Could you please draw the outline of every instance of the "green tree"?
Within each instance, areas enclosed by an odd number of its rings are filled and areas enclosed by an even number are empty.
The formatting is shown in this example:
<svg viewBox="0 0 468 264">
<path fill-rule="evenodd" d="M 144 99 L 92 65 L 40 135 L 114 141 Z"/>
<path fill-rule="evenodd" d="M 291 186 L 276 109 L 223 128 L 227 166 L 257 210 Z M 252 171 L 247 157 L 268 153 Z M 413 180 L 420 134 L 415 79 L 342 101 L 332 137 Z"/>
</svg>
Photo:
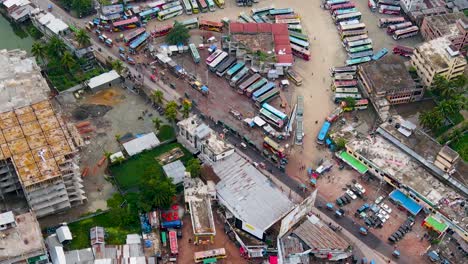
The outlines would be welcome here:
<svg viewBox="0 0 468 264">
<path fill-rule="evenodd" d="M 61 59 L 61 65 L 65 67 L 69 72 L 71 69 L 76 63 L 75 59 L 73 57 L 70 52 L 66 51 L 63 55 Z"/>
<path fill-rule="evenodd" d="M 45 59 L 47 55 L 46 47 L 40 42 L 37 42 L 37 41 L 33 43 L 31 51 L 32 55 L 36 57 L 40 62 L 41 64 L 45 63 Z"/>
<path fill-rule="evenodd" d="M 90 37 L 84 29 L 80 29 L 76 32 L 75 37 L 75 38 L 78 43 L 80 47 L 85 48 L 83 47 L 88 47 L 91 43 Z"/>
<path fill-rule="evenodd" d="M 447 118 L 459 111 L 456 102 L 452 100 L 445 100 L 441 102 L 440 102 L 438 106 L 435 108 L 446 118 Z"/>
<path fill-rule="evenodd" d="M 344 97 L 344 102 L 345 102 L 347 107 L 354 108 L 354 107 L 356 103 L 356 99 L 351 97 L 346 97 L 345 99 Z"/>
<path fill-rule="evenodd" d="M 444 120 L 443 116 L 440 111 L 436 110 L 438 109 L 434 109 L 430 111 L 426 111 L 420 114 L 419 119 L 420 124 L 424 127 L 427 128 L 431 129 L 433 132 L 442 126 L 443 120 Z"/>
<path fill-rule="evenodd" d="M 116 141 L 119 142 L 121 138 L 121 135 L 119 134 L 115 134 L 115 136 L 114 136 Z"/>
<path fill-rule="evenodd" d="M 182 24 L 177 21 L 175 21 L 173 28 L 167 35 L 166 38 L 166 42 L 167 42 L 172 45 L 182 44 L 186 44 L 190 38 L 189 29 L 187 28 Z"/>
<path fill-rule="evenodd" d="M 337 150 L 341 150 L 345 148 L 347 141 L 343 138 L 337 138 L 335 142 L 336 142 Z"/>
<path fill-rule="evenodd" d="M 161 126 L 162 121 L 161 120 L 160 118 L 156 117 L 157 118 L 153 118 L 152 121 L 154 126 L 156 130 L 159 130 Z"/>
<path fill-rule="evenodd" d="M 50 38 L 47 48 L 48 48 L 49 57 L 55 57 L 55 58 L 59 57 L 64 54 L 64 53 L 66 50 L 66 46 L 64 42 L 56 36 L 54 36 Z"/>
<path fill-rule="evenodd" d="M 464 135 L 462 131 L 459 129 L 454 129 L 450 134 L 450 139 L 451 143 L 458 143 L 463 136 Z"/>
<path fill-rule="evenodd" d="M 163 100 L 163 92 L 161 90 L 157 90 L 155 91 L 151 94 L 151 98 L 154 102 L 158 104 L 162 104 Z"/>
<path fill-rule="evenodd" d="M 192 178 L 196 178 L 200 177 L 201 173 L 201 164 L 199 160 L 195 158 L 193 158 L 187 162 L 186 171 L 190 172 Z"/>
<path fill-rule="evenodd" d="M 173 202 L 176 192 L 175 186 L 169 178 L 158 177 L 149 170 L 146 175 L 143 175 L 142 180 L 139 186 L 140 194 L 139 198 L 138 205 L 143 211 L 148 211 L 154 208 L 163 209 L 168 208 Z"/>
<path fill-rule="evenodd" d="M 176 122 L 175 121 L 177 117 L 177 110 L 178 106 L 176 102 L 175 101 L 171 101 L 166 104 L 165 112 L 165 116 L 167 119 L 168 120 L 172 122 Z"/>
<path fill-rule="evenodd" d="M 114 193 L 111 198 L 110 198 L 106 201 L 108 209 L 114 209 L 119 208 L 123 205 L 124 199 L 120 193 Z"/>
<path fill-rule="evenodd" d="M 191 102 L 187 100 L 184 100 L 182 105 L 182 109 L 183 117 L 186 118 L 189 116 L 192 106 Z"/>
<path fill-rule="evenodd" d="M 122 62 L 122 61 L 115 59 L 117 60 L 113 60 L 111 64 L 113 70 L 114 70 L 120 75 L 122 72 L 124 68 L 124 66 Z"/>
<path fill-rule="evenodd" d="M 84 14 L 88 13 L 93 7 L 93 1 L 91 0 L 73 0 L 71 6 L 72 9 L 78 13 L 79 17 L 80 17 Z"/>
<path fill-rule="evenodd" d="M 442 91 L 444 91 L 448 88 L 449 84 L 446 78 L 438 74 L 434 76 L 432 84 L 432 89 L 439 95 L 443 94 L 442 93 Z"/>
</svg>

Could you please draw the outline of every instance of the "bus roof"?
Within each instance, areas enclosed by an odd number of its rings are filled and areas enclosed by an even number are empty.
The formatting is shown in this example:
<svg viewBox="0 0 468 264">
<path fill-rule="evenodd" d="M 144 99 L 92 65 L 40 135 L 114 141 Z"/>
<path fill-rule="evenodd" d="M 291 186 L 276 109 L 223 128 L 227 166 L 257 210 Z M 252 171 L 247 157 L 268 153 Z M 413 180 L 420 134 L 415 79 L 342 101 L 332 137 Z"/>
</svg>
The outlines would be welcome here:
<svg viewBox="0 0 468 264">
<path fill-rule="evenodd" d="M 331 123 L 327 121 L 325 121 L 320 131 L 318 136 L 318 140 L 323 141 L 325 138 L 326 134 L 327 134 L 329 129 L 331 125 Z"/>
<path fill-rule="evenodd" d="M 285 120 L 287 117 L 288 116 L 284 113 L 278 110 L 272 106 L 267 103 L 264 103 L 262 106 L 262 107 L 271 112 L 283 120 Z"/>
<path fill-rule="evenodd" d="M 159 12 L 160 10 L 160 8 L 156 7 L 149 9 L 141 12 L 140 14 L 139 12 L 139 16 L 142 17 L 155 13 Z"/>
<path fill-rule="evenodd" d="M 136 39 L 130 43 L 129 47 L 132 49 L 135 49 L 136 48 L 144 42 L 149 36 L 149 34 L 145 32 L 145 33 L 140 36 Z"/>
<path fill-rule="evenodd" d="M 131 18 L 130 19 L 117 21 L 113 23 L 114 28 L 115 27 L 124 25 L 132 23 L 135 23 L 139 21 L 137 17 L 135 16 Z"/>
</svg>

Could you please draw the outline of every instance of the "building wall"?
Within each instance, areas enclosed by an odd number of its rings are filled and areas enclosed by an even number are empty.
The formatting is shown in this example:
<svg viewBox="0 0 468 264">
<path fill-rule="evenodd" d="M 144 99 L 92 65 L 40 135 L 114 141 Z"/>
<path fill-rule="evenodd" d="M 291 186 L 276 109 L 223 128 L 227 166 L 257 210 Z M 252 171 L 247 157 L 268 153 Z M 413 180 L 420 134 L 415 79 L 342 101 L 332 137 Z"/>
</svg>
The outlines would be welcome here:
<svg viewBox="0 0 468 264">
<path fill-rule="evenodd" d="M 468 30 L 465 30 L 463 25 L 463 21 L 459 20 L 456 24 L 459 34 L 449 37 L 450 40 L 452 44 L 457 50 L 461 50 L 462 49 L 466 46 L 468 45 Z M 424 18 L 424 19 L 420 28 L 420 31 L 423 37 L 426 41 L 432 40 L 436 38 L 441 37 L 443 36 L 442 32 L 438 31 L 429 21 L 428 19 Z"/>
<path fill-rule="evenodd" d="M 464 28 L 466 27 L 466 25 L 462 20 L 458 20 L 457 23 L 457 27 L 460 33 L 460 34 L 452 38 L 451 37 L 452 44 L 459 50 L 463 50 L 467 45 L 468 47 L 468 30 Z"/>
<path fill-rule="evenodd" d="M 4 195 L 11 193 L 17 193 L 21 190 L 21 186 L 13 164 L 10 158 L 5 160 L 1 160 L 0 163 L 0 196 L 3 200 L 5 198 Z"/>
</svg>

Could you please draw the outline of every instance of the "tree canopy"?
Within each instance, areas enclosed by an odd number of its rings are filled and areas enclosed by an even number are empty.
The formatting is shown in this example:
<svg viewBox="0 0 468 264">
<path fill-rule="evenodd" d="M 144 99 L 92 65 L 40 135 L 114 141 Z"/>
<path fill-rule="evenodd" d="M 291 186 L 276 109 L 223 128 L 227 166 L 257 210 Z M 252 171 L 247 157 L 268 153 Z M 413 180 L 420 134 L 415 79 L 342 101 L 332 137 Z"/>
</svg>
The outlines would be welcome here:
<svg viewBox="0 0 468 264">
<path fill-rule="evenodd" d="M 165 112 L 165 116 L 169 121 L 173 122 L 176 120 L 177 116 L 178 105 L 177 104 L 175 101 L 171 101 L 166 104 Z"/>
<path fill-rule="evenodd" d="M 173 28 L 167 35 L 166 38 L 167 43 L 171 44 L 172 45 L 182 44 L 186 44 L 190 38 L 189 29 L 187 28 L 182 24 L 177 21 L 175 21 Z"/>
<path fill-rule="evenodd" d="M 191 176 L 191 177 L 196 178 L 196 177 L 200 177 L 201 173 L 201 164 L 199 159 L 193 158 L 187 162 L 186 171 L 190 172 Z"/>
</svg>

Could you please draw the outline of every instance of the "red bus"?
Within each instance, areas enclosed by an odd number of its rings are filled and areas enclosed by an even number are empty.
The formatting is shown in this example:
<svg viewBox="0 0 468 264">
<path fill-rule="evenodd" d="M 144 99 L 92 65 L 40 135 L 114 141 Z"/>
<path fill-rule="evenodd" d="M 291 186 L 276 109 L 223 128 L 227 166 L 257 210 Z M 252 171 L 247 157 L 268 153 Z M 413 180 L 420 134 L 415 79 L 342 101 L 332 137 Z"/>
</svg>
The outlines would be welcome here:
<svg viewBox="0 0 468 264">
<path fill-rule="evenodd" d="M 133 17 L 129 19 L 117 21 L 112 24 L 114 33 L 115 32 L 122 31 L 135 28 L 138 27 L 140 27 L 140 23 L 138 17 Z"/>
<path fill-rule="evenodd" d="M 198 0 L 198 3 L 200 8 L 202 12 L 207 12 L 208 10 L 208 6 L 205 0 Z"/>
<path fill-rule="evenodd" d="M 415 49 L 410 47 L 398 45 L 393 48 L 393 53 L 398 55 L 406 57 L 411 57 L 409 56 L 413 55 L 414 50 Z"/>
<path fill-rule="evenodd" d="M 214 31 L 218 32 L 222 32 L 223 28 L 223 23 L 219 22 L 216 22 L 204 20 L 200 20 L 199 25 L 199 29 L 201 30 Z"/>
<path fill-rule="evenodd" d="M 330 9 L 330 13 L 332 13 L 336 10 L 347 9 L 354 8 L 355 6 L 355 4 L 351 2 L 347 3 L 346 3 L 332 6 Z"/>
<path fill-rule="evenodd" d="M 131 42 L 146 31 L 145 28 L 138 28 L 138 29 L 129 33 L 124 36 L 124 44 L 128 46 L 130 42 Z"/>
<path fill-rule="evenodd" d="M 310 60 L 310 52 L 307 50 L 297 45 L 291 44 L 292 54 L 295 56 L 303 59 L 307 61 Z"/>
<path fill-rule="evenodd" d="M 167 25 L 165 26 L 161 26 L 163 27 L 155 28 L 152 32 L 151 30 L 151 35 L 154 37 L 159 37 L 167 35 L 172 29 L 173 27 L 173 25 Z"/>
<path fill-rule="evenodd" d="M 178 246 L 177 235 L 176 231 L 169 231 L 169 235 L 170 247 L 171 255 L 174 256 L 178 255 Z"/>
<path fill-rule="evenodd" d="M 280 158 L 285 158 L 286 156 L 285 149 L 277 143 L 270 138 L 269 137 L 265 137 L 264 139 L 263 146 L 271 152 L 276 155 Z"/>
</svg>

